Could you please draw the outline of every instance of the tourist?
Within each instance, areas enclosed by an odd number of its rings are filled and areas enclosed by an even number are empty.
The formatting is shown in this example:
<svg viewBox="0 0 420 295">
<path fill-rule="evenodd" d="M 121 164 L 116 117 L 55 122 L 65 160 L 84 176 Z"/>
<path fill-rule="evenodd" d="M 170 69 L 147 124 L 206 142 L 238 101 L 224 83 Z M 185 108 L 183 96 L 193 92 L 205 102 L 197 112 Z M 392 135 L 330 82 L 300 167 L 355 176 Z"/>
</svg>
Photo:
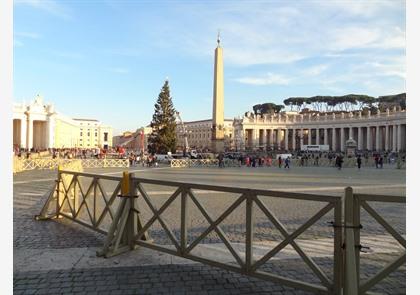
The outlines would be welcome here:
<svg viewBox="0 0 420 295">
<path fill-rule="evenodd" d="M 342 159 L 341 155 L 337 155 L 336 160 L 336 165 L 338 168 L 338 170 L 341 170 L 343 161 L 343 157 Z"/>
<path fill-rule="evenodd" d="M 278 159 L 278 165 L 280 169 L 282 165 L 282 159 L 280 155 Z"/>
<path fill-rule="evenodd" d="M 360 170 L 362 161 L 360 154 L 359 156 L 358 154 L 357 159 L 357 165 L 359 170 Z"/>
<path fill-rule="evenodd" d="M 378 162 L 379 165 L 382 170 L 383 167 L 383 163 L 384 161 L 382 156 L 380 156 Z"/>
<path fill-rule="evenodd" d="M 287 157 L 285 160 L 285 167 L 283 168 L 287 169 L 286 168 L 290 169 L 290 165 L 289 167 L 290 161 L 290 157 Z"/>
<path fill-rule="evenodd" d="M 223 163 L 224 165 L 223 160 L 224 156 L 223 153 L 219 153 L 218 158 L 218 162 L 219 168 L 223 168 L 224 167 Z"/>
</svg>

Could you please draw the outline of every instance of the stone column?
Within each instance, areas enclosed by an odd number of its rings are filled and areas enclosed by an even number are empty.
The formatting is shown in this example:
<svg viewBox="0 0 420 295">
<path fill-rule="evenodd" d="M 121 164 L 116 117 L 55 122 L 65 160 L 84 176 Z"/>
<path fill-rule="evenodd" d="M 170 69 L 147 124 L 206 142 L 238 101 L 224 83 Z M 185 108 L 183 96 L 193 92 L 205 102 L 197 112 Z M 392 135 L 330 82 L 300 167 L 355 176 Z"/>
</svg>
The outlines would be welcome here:
<svg viewBox="0 0 420 295">
<path fill-rule="evenodd" d="M 296 130 L 294 127 L 292 134 L 292 150 L 295 151 L 296 149 Z"/>
<path fill-rule="evenodd" d="M 353 140 L 353 127 L 349 127 L 349 138 L 352 138 Z"/>
<path fill-rule="evenodd" d="M 277 129 L 277 141 L 278 149 L 281 149 L 282 137 L 282 129 Z"/>
<path fill-rule="evenodd" d="M 375 136 L 375 147 L 376 151 L 379 151 L 380 149 L 380 135 L 379 137 L 380 131 L 380 126 L 376 126 L 375 131 L 376 129 Z"/>
<path fill-rule="evenodd" d="M 367 150 L 372 150 L 371 132 L 371 130 L 370 126 L 367 126 L 367 140 L 366 147 L 367 145 Z"/>
<path fill-rule="evenodd" d="M 340 129 L 340 151 L 343 152 L 344 152 L 345 148 L 345 136 L 344 129 L 342 126 Z"/>
<path fill-rule="evenodd" d="M 267 131 L 264 127 L 263 131 L 263 135 L 262 133 L 263 139 L 262 144 L 264 149 L 268 148 L 267 147 Z"/>
<path fill-rule="evenodd" d="M 31 149 L 33 146 L 33 120 L 30 118 L 28 118 L 27 129 L 27 143 L 26 145 L 28 149 Z"/>
<path fill-rule="evenodd" d="M 320 144 L 319 135 L 319 128 L 316 128 L 316 145 L 319 145 Z"/>
<path fill-rule="evenodd" d="M 397 151 L 400 151 L 402 147 L 402 127 L 400 123 L 397 128 L 398 128 L 397 137 Z"/>
<path fill-rule="evenodd" d="M 393 125 L 392 132 L 392 151 L 395 152 L 397 151 L 397 125 Z"/>
<path fill-rule="evenodd" d="M 27 146 L 27 120 L 25 115 L 21 120 L 21 124 L 20 137 L 21 135 L 20 142 L 20 147 L 22 148 L 26 148 Z"/>
<path fill-rule="evenodd" d="M 304 143 L 304 139 L 303 136 L 304 134 L 303 129 L 300 129 L 300 148 L 301 150 Z"/>
<path fill-rule="evenodd" d="M 335 151 L 336 151 L 336 128 L 333 127 L 332 130 L 332 149 L 330 150 Z"/>
<path fill-rule="evenodd" d="M 389 150 L 389 125 L 386 125 L 385 128 L 385 145 L 384 150 L 387 151 Z M 389 109 L 386 110 L 389 112 Z"/>
<path fill-rule="evenodd" d="M 289 134 L 288 135 L 288 130 L 286 127 L 285 132 L 285 150 L 289 150 L 289 144 L 288 140 Z"/>
<path fill-rule="evenodd" d="M 358 140 L 357 142 L 358 146 L 358 150 L 363 150 L 363 131 L 362 127 L 358 127 Z"/>
<path fill-rule="evenodd" d="M 259 132 L 259 130 L 257 129 L 252 129 L 252 149 L 256 147 L 257 145 L 257 132 Z"/>
<path fill-rule="evenodd" d="M 324 128 L 324 145 L 328 145 L 328 129 L 326 128 Z"/>
<path fill-rule="evenodd" d="M 270 143 L 272 148 L 274 148 L 275 142 L 276 144 L 276 139 L 274 129 L 271 129 L 271 138 L 270 142 L 271 141 Z"/>
<path fill-rule="evenodd" d="M 53 148 L 54 146 L 54 140 L 55 122 L 55 117 L 54 115 L 50 115 L 47 119 L 47 140 L 46 144 L 47 148 Z"/>
<path fill-rule="evenodd" d="M 312 136 L 311 132 L 311 128 L 308 128 L 308 145 L 312 145 L 312 137 L 311 134 Z"/>
</svg>

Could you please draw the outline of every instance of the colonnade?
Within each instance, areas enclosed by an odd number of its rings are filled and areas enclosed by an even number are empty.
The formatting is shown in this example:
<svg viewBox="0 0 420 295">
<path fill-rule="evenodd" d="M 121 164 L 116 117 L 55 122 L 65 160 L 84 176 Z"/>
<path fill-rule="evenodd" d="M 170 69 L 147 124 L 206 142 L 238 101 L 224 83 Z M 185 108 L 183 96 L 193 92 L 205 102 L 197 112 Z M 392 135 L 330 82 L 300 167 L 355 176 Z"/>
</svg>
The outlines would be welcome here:
<svg viewBox="0 0 420 295">
<path fill-rule="evenodd" d="M 303 145 L 329 145 L 330 151 L 345 151 L 345 142 L 351 138 L 356 141 L 358 150 L 395 151 L 405 150 L 406 134 L 406 124 L 378 124 L 365 126 L 361 125 L 357 126 L 337 126 L 333 127 L 329 126 L 323 127 L 295 126 L 285 126 L 278 128 L 259 128 L 245 129 L 245 148 L 254 148 L 287 150 L 291 151 L 300 150 Z"/>
<path fill-rule="evenodd" d="M 13 144 L 22 148 L 33 149 L 31 148 L 39 149 L 43 149 L 51 147 L 52 141 L 54 134 L 54 128 L 52 120 L 48 117 L 46 121 L 40 120 L 34 120 L 30 118 L 25 118 L 21 119 L 13 119 Z"/>
</svg>

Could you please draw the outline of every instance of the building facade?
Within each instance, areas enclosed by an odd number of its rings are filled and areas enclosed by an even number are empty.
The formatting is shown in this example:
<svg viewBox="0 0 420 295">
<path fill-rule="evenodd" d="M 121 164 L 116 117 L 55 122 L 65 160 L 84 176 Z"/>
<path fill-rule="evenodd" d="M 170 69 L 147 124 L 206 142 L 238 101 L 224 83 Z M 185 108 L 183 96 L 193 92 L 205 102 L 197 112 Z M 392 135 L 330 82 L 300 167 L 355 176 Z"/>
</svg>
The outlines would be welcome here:
<svg viewBox="0 0 420 295">
<path fill-rule="evenodd" d="M 113 141 L 114 147 L 122 147 L 127 148 L 131 150 L 144 152 L 147 151 L 148 141 L 149 136 L 152 132 L 152 128 L 148 126 L 139 128 L 134 132 L 127 131 L 120 135 L 113 137 Z"/>
<path fill-rule="evenodd" d="M 347 140 L 352 139 L 356 141 L 358 150 L 381 151 L 406 151 L 406 112 L 400 108 L 395 107 L 373 115 L 368 111 L 364 116 L 362 112 L 332 113 L 311 114 L 283 113 L 264 115 L 258 115 L 248 112 L 243 117 L 235 118 L 233 124 L 234 131 L 235 149 L 240 150 L 274 150 L 295 151 L 300 150 L 303 145 L 329 145 L 330 151 L 345 151 L 345 144 Z"/>
<path fill-rule="evenodd" d="M 42 97 L 38 95 L 30 104 L 20 103 L 15 103 L 13 107 L 13 145 L 20 148 L 27 149 L 43 150 L 51 148 L 102 148 L 106 149 L 112 146 L 112 127 L 101 124 L 98 120 L 90 119 L 74 119 L 57 112 L 52 104 L 44 104 Z"/>
<path fill-rule="evenodd" d="M 202 120 L 196 121 L 184 122 L 185 130 L 187 134 L 188 145 L 192 148 L 202 150 L 213 150 L 212 141 L 212 128 L 213 122 L 212 118 L 207 120 Z M 224 135 L 224 148 L 229 149 L 233 148 L 233 119 L 225 119 L 222 130 Z M 182 125 L 178 123 L 176 128 L 177 142 L 177 149 L 182 150 L 184 146 L 184 135 Z"/>
</svg>

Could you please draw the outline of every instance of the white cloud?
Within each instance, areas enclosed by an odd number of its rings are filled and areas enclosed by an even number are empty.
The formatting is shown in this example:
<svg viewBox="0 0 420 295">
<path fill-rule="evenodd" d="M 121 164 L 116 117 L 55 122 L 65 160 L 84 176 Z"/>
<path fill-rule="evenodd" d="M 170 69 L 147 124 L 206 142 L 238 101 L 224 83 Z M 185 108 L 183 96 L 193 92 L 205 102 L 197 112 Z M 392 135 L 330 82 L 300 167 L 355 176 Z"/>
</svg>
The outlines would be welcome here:
<svg viewBox="0 0 420 295">
<path fill-rule="evenodd" d="M 331 36 L 331 49 L 340 50 L 345 50 L 349 49 L 356 48 L 366 47 L 371 45 L 381 37 L 380 32 L 375 28 L 351 27 L 344 27 L 332 31 Z"/>
<path fill-rule="evenodd" d="M 14 35 L 20 37 L 32 39 L 39 39 L 40 37 L 40 35 L 36 33 L 30 32 L 14 32 Z"/>
<path fill-rule="evenodd" d="M 320 74 L 326 70 L 329 66 L 330 65 L 325 64 L 322 64 L 314 66 L 304 69 L 302 72 L 304 75 L 309 76 L 316 76 Z"/>
<path fill-rule="evenodd" d="M 235 81 L 237 81 L 243 84 L 258 85 L 287 85 L 290 83 L 291 79 L 290 79 L 278 74 L 268 73 L 266 75 L 257 77 L 243 77 L 235 79 Z"/>
<path fill-rule="evenodd" d="M 69 12 L 68 8 L 62 5 L 62 2 L 58 2 L 53 0 L 14 0 L 14 3 L 18 5 L 24 5 L 29 6 L 33 8 L 41 10 L 56 16 L 64 19 L 68 19 L 71 18 L 70 12 Z"/>
<path fill-rule="evenodd" d="M 23 42 L 17 39 L 14 39 L 14 44 L 13 42 L 14 47 L 21 47 L 25 44 Z"/>
</svg>

